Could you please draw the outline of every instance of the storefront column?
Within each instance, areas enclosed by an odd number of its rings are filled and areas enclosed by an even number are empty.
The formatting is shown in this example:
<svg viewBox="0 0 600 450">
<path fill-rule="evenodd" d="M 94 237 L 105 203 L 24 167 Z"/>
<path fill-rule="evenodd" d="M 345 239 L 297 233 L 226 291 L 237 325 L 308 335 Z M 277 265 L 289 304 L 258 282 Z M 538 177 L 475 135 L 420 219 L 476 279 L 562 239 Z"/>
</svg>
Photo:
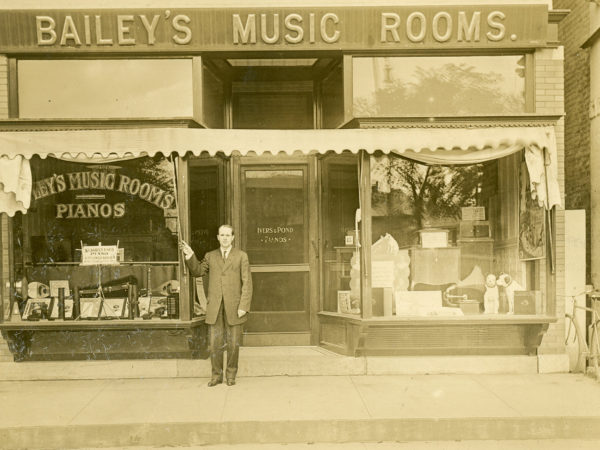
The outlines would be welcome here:
<svg viewBox="0 0 600 450">
<path fill-rule="evenodd" d="M 173 157 L 176 162 L 177 172 L 177 200 L 180 228 L 178 231 L 182 234 L 178 237 L 190 243 L 189 184 L 189 175 L 188 160 L 180 157 Z M 192 285 L 191 287 L 189 272 L 182 258 L 181 252 L 178 252 L 180 281 L 180 320 L 186 321 L 191 320 L 193 312 L 192 301 Z"/>
<path fill-rule="evenodd" d="M 590 235 L 591 251 L 591 281 L 596 288 L 600 288 L 600 185 L 597 181 L 600 177 L 600 40 L 597 38 L 590 48 L 590 99 L 591 103 L 590 114 L 590 157 L 591 201 L 591 231 Z M 590 5 L 591 9 L 590 20 L 590 31 L 593 32 L 600 26 L 600 7 L 595 5 Z"/>
<path fill-rule="evenodd" d="M 361 149 L 360 156 L 360 169 L 359 173 L 360 179 L 360 216 L 361 221 L 360 234 L 360 241 L 361 245 L 360 254 L 361 278 L 360 293 L 361 293 L 362 305 L 361 309 L 363 318 L 372 318 L 372 312 L 371 275 L 371 253 L 370 251 L 372 243 L 371 230 L 371 192 L 370 169 L 370 155 L 365 151 Z"/>
</svg>

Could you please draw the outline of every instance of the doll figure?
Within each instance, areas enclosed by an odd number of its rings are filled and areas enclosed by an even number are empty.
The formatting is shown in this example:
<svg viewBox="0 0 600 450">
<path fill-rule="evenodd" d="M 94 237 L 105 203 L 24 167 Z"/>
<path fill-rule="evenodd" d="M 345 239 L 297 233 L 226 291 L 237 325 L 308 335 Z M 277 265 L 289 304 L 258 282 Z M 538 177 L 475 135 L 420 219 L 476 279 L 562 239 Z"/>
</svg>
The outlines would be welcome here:
<svg viewBox="0 0 600 450">
<path fill-rule="evenodd" d="M 485 314 L 497 314 L 499 310 L 499 292 L 495 274 L 488 274 L 486 277 L 484 299 L 484 310 Z"/>
<path fill-rule="evenodd" d="M 514 314 L 514 303 L 515 291 L 522 291 L 524 290 L 520 284 L 513 280 L 511 276 L 503 273 L 499 275 L 497 281 L 497 285 L 502 286 L 505 290 L 508 305 L 508 309 L 507 314 Z"/>
</svg>

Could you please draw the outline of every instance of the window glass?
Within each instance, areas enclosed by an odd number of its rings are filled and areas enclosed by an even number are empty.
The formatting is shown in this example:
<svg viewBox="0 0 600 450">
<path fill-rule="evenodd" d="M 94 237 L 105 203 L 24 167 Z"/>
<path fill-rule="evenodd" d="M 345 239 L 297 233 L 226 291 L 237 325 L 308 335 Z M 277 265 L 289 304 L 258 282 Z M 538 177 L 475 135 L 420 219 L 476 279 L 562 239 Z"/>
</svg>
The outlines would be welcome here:
<svg viewBox="0 0 600 450">
<path fill-rule="evenodd" d="M 322 123 L 322 128 L 335 128 L 342 124 L 344 119 L 344 97 L 343 74 L 343 64 L 338 64 L 332 69 L 330 73 L 325 76 L 321 84 Z"/>
<path fill-rule="evenodd" d="M 173 171 L 170 161 L 161 156 L 148 157 L 102 164 L 91 164 L 62 161 L 50 157 L 44 160 L 37 158 L 32 159 L 33 192 L 32 207 L 27 215 L 32 264 L 77 262 L 81 259 L 81 245 L 118 245 L 123 252 L 122 260 L 126 262 L 157 261 L 177 261 L 177 219 L 173 183 Z"/>
<path fill-rule="evenodd" d="M 371 157 L 371 187 L 372 218 L 371 279 L 374 316 L 423 316 L 481 314 L 486 312 L 484 304 L 485 278 L 488 273 L 498 273 L 499 268 L 494 262 L 494 242 L 490 216 L 490 199 L 499 200 L 502 195 L 490 181 L 496 179 L 497 162 L 460 166 L 428 166 L 393 155 L 376 154 Z M 499 309 L 496 314 L 507 313 L 507 303 L 499 298 Z"/>
<path fill-rule="evenodd" d="M 343 298 L 350 293 L 352 274 L 355 275 L 353 299 L 356 309 L 360 307 L 360 296 L 358 291 L 361 281 L 355 276 L 361 274 L 358 265 L 359 251 L 356 228 L 356 212 L 359 207 L 359 203 L 357 159 L 355 155 L 329 155 L 322 161 L 322 192 L 321 203 L 323 260 L 324 264 L 323 285 L 323 310 L 331 312 L 342 312 L 338 306 L 338 297 Z"/>
<path fill-rule="evenodd" d="M 307 233 L 305 195 L 305 172 L 301 169 L 276 170 L 244 169 L 242 181 L 244 185 L 243 197 L 245 247 L 252 264 L 300 264 L 308 262 L 306 237 Z"/>
<path fill-rule="evenodd" d="M 19 114 L 20 118 L 99 118 L 192 117 L 192 59 L 139 59 L 135 60 L 115 59 L 113 60 L 19 60 L 18 65 Z"/>
<path fill-rule="evenodd" d="M 203 65 L 202 89 L 203 103 L 202 101 L 203 113 L 203 120 L 206 126 L 210 128 L 225 128 L 225 93 L 223 83 L 209 68 Z"/>
<path fill-rule="evenodd" d="M 363 57 L 353 58 L 353 97 L 354 117 L 415 115 L 458 115 L 519 113 L 525 111 L 525 57 L 521 55 L 509 56 L 435 57 Z"/>
</svg>

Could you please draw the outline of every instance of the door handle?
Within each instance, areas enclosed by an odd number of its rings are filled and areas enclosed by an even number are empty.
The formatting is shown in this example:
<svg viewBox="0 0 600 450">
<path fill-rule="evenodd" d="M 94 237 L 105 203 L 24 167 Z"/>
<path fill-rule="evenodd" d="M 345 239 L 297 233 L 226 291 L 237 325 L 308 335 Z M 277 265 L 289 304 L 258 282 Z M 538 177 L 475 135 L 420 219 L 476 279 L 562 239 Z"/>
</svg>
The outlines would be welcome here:
<svg viewBox="0 0 600 450">
<path fill-rule="evenodd" d="M 311 240 L 311 244 L 312 244 L 315 255 L 318 260 L 319 257 L 319 249 L 317 243 L 316 244 L 315 240 Z"/>
</svg>

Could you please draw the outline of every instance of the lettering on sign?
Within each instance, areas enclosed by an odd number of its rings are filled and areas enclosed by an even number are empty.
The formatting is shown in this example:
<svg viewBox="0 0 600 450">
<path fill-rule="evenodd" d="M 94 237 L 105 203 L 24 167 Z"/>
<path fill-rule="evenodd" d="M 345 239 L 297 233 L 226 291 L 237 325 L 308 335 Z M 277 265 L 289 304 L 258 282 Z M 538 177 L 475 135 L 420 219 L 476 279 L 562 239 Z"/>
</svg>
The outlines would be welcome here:
<svg viewBox="0 0 600 450">
<path fill-rule="evenodd" d="M 482 35 L 489 41 L 494 42 L 502 41 L 506 37 L 505 14 L 501 11 L 492 11 L 483 19 L 480 11 L 474 11 L 470 13 L 463 11 L 458 11 L 457 16 L 445 11 L 436 12 L 430 21 L 422 12 L 415 11 L 401 18 L 401 14 L 385 12 L 381 14 L 381 42 L 400 42 L 404 39 L 416 43 L 423 42 L 429 34 L 436 42 L 447 42 L 453 39 L 459 42 L 480 42 Z M 514 41 L 518 38 L 516 34 L 511 34 L 510 39 Z"/>
<path fill-rule="evenodd" d="M 260 14 L 257 26 L 257 14 L 247 14 L 244 20 L 239 14 L 232 14 L 233 32 L 233 44 L 257 44 L 257 35 L 264 44 L 276 44 L 284 41 L 291 44 L 298 44 L 305 40 L 310 43 L 315 43 L 317 39 L 328 44 L 336 43 L 340 38 L 340 32 L 336 26 L 341 21 L 335 13 L 325 13 L 318 20 L 318 27 L 315 13 L 309 13 L 306 20 L 302 14 L 292 13 L 285 16 L 275 14 Z"/>
<path fill-rule="evenodd" d="M 132 178 L 125 175 L 100 171 L 84 171 L 64 174 L 57 174 L 34 183 L 32 193 L 35 201 L 53 195 L 69 191 L 100 190 L 118 192 L 137 197 L 165 210 L 173 209 L 175 205 L 175 199 L 173 194 L 155 185 L 136 178 Z M 56 208 L 56 218 L 65 219 L 112 218 L 121 218 L 126 214 L 125 202 L 112 204 L 108 203 L 57 203 Z"/>
<path fill-rule="evenodd" d="M 374 49 L 452 46 L 467 47 L 476 45 L 544 46 L 547 40 L 548 8 L 545 4 L 501 5 L 447 5 L 348 7 L 317 9 L 308 7 L 251 9 L 247 8 L 193 8 L 182 10 L 72 10 L 0 12 L 0 29 L 13 27 L 24 32 L 10 34 L 2 46 L 12 52 L 33 48 L 56 51 L 78 49 L 89 52 L 110 50 L 122 52 L 144 49 L 180 51 L 183 46 L 198 51 L 220 51 L 272 46 L 307 49 Z"/>
<path fill-rule="evenodd" d="M 294 231 L 294 227 L 286 226 L 277 226 L 273 227 L 257 227 L 257 234 L 259 237 L 259 242 L 266 244 L 283 244 L 292 242 L 293 238 Z"/>
<path fill-rule="evenodd" d="M 133 46 L 137 44 L 140 38 L 135 36 L 143 35 L 143 42 L 153 46 L 156 42 L 156 31 L 158 26 L 169 27 L 174 31 L 170 38 L 173 43 L 179 45 L 188 44 L 192 38 L 192 30 L 188 25 L 191 21 L 190 17 L 184 14 L 172 15 L 170 10 L 166 10 L 163 15 L 156 14 L 151 17 L 141 14 L 136 15 L 132 14 L 118 15 L 109 19 L 101 14 L 93 15 L 75 16 L 77 20 L 74 19 L 72 14 L 67 15 L 60 24 L 54 17 L 47 15 L 36 15 L 36 26 L 37 46 L 51 46 L 57 44 L 61 46 L 73 45 L 78 46 L 86 45 L 111 46 L 115 45 L 124 46 Z M 105 34 L 106 22 L 112 18 L 113 22 L 111 29 L 116 30 L 116 34 Z"/>
<path fill-rule="evenodd" d="M 82 218 L 86 219 L 93 218 L 122 218 L 125 214 L 125 203 L 117 203 L 113 205 L 108 203 L 92 203 L 64 204 L 61 203 L 56 205 L 56 218 L 77 219 Z"/>
</svg>

